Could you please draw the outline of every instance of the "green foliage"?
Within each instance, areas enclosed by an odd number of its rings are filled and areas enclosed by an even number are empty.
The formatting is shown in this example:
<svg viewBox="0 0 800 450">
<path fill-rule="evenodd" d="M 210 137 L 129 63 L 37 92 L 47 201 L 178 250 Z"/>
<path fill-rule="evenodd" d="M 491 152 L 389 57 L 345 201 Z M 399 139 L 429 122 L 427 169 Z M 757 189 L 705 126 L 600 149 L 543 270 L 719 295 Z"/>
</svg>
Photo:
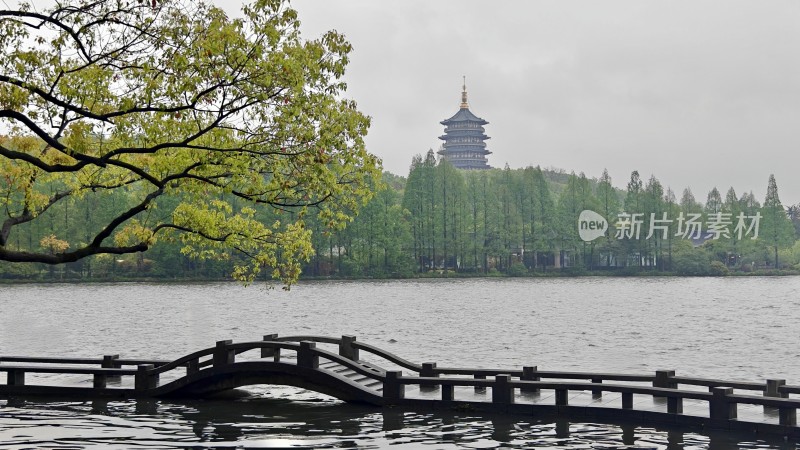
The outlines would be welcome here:
<svg viewBox="0 0 800 450">
<path fill-rule="evenodd" d="M 779 260 L 782 261 L 785 266 L 797 269 L 800 269 L 800 240 L 797 240 L 792 247 L 784 249 L 779 251 Z"/>
<path fill-rule="evenodd" d="M 763 217 L 759 236 L 763 244 L 770 248 L 774 257 L 773 264 L 773 268 L 780 268 L 779 252 L 780 248 L 791 246 L 794 242 L 795 238 L 794 227 L 786 211 L 782 205 L 779 197 L 777 184 L 773 174 L 769 176 L 767 194 L 763 205 L 760 212 Z"/>
<path fill-rule="evenodd" d="M 729 274 L 729 270 L 727 266 L 723 263 L 719 261 L 711 261 L 709 268 L 709 275 L 714 276 L 723 276 Z"/>
<path fill-rule="evenodd" d="M 787 212 L 787 215 L 791 221 L 795 229 L 795 238 L 800 240 L 800 203 L 790 206 L 786 208 Z"/>
<path fill-rule="evenodd" d="M 688 249 L 675 253 L 673 261 L 674 272 L 679 275 L 688 276 L 704 276 L 711 275 L 711 258 L 709 254 L 702 249 Z"/>
<path fill-rule="evenodd" d="M 215 270 L 213 260 L 231 264 L 234 277 L 248 281 L 267 268 L 270 276 L 291 285 L 299 275 L 301 264 L 313 255 L 312 234 L 305 221 L 314 221 L 319 231 L 342 229 L 370 197 L 380 173 L 379 160 L 366 151 L 363 140 L 370 120 L 344 98 L 345 84 L 341 81 L 351 47 L 342 35 L 330 31 L 317 40 L 301 40 L 296 12 L 279 0 L 259 1 L 243 8 L 243 17 L 234 20 L 205 0 L 178 0 L 159 2 L 91 2 L 73 0 L 59 3 L 41 15 L 22 9 L 0 12 L 0 45 L 4 56 L 0 62 L 0 127 L 10 133 L 0 139 L 0 207 L 0 260 L 67 264 L 97 255 L 123 255 L 142 252 L 164 242 L 180 245 L 180 253 Z M 167 263 L 154 266 L 154 273 L 171 274 Z"/>
<path fill-rule="evenodd" d="M 0 260 L 0 278 L 17 279 L 35 279 L 40 275 L 41 271 L 37 264 L 29 263 L 15 263 L 1 262 Z"/>
<path fill-rule="evenodd" d="M 524 264 L 518 262 L 512 264 L 509 268 L 507 275 L 513 277 L 522 277 L 528 275 L 528 270 Z"/>
</svg>

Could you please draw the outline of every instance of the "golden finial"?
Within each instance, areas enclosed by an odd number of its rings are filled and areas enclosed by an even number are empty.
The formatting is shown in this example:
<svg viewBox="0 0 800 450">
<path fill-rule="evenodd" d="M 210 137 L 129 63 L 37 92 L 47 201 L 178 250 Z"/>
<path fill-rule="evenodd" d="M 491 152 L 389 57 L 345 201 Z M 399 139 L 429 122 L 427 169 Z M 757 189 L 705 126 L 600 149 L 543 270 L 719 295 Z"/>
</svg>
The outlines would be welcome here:
<svg viewBox="0 0 800 450">
<path fill-rule="evenodd" d="M 467 96 L 466 85 L 465 76 L 463 76 L 462 97 L 462 99 L 460 107 L 462 109 L 467 109 L 469 106 L 467 100 Z"/>
</svg>

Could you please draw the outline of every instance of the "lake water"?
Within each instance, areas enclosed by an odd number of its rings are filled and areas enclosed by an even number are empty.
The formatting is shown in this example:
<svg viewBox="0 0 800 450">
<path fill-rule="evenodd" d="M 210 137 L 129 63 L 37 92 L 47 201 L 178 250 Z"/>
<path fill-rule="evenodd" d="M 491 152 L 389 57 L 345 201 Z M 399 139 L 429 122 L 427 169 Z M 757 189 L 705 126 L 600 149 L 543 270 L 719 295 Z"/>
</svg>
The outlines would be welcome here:
<svg viewBox="0 0 800 450">
<path fill-rule="evenodd" d="M 437 362 L 440 366 L 507 367 L 538 365 L 539 369 L 644 373 L 673 368 L 679 375 L 754 381 L 784 377 L 788 384 L 800 384 L 800 277 L 750 277 L 746 278 L 620 278 L 405 280 L 401 281 L 304 282 L 288 291 L 227 283 L 165 285 L 141 283 L 69 285 L 0 285 L 0 354 L 91 357 L 119 353 L 122 357 L 172 359 L 212 345 L 219 339 L 256 340 L 269 333 L 337 336 L 350 334 L 415 362 Z M 0 449 L 11 448 L 434 448 L 615 448 L 627 446 L 647 448 L 795 448 L 795 443 L 699 432 L 497 416 L 383 410 L 349 405 L 321 395 L 292 388 L 259 386 L 247 398 L 188 402 L 56 402 L 0 400 Z"/>
</svg>

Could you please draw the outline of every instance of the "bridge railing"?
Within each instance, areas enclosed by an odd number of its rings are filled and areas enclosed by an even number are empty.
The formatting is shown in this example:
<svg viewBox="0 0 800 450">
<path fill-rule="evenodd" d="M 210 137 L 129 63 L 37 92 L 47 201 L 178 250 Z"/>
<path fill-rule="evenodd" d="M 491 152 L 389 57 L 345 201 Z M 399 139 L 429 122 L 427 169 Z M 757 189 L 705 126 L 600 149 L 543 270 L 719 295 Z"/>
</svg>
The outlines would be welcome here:
<svg viewBox="0 0 800 450">
<path fill-rule="evenodd" d="M 261 357 L 272 357 L 274 362 L 280 362 L 282 358 L 281 350 L 286 349 L 294 351 L 297 365 L 301 367 L 316 369 L 320 368 L 320 359 L 332 362 L 351 370 L 355 373 L 377 381 L 383 381 L 383 371 L 370 366 L 366 366 L 351 357 L 352 353 L 340 347 L 340 353 L 338 354 L 325 349 L 316 347 L 316 343 L 339 344 L 343 341 L 347 342 L 346 336 L 343 340 L 313 336 L 292 336 L 278 340 L 245 342 L 233 344 L 225 341 L 224 347 L 228 353 L 228 363 L 232 362 L 236 355 L 255 349 L 261 349 Z M 273 335 L 265 335 L 264 339 L 270 339 Z M 289 342 L 300 339 L 298 343 Z"/>
<path fill-rule="evenodd" d="M 276 334 L 269 334 L 264 336 L 264 340 L 279 341 L 283 342 L 290 341 L 300 342 L 301 341 L 309 341 L 328 344 L 339 345 L 339 355 L 355 361 L 361 359 L 360 352 L 361 350 L 379 357 L 408 370 L 419 373 L 423 370 L 423 365 L 412 362 L 392 353 L 377 347 L 357 341 L 356 336 L 348 335 L 344 335 L 340 338 L 311 335 L 290 336 L 280 337 Z"/>
<path fill-rule="evenodd" d="M 387 360 L 405 369 L 422 374 L 425 370 L 424 364 L 417 364 L 400 357 L 392 353 L 371 345 L 356 341 L 355 337 L 351 336 L 352 340 L 352 347 L 358 350 L 363 350 L 374 355 Z"/>
<path fill-rule="evenodd" d="M 77 358 L 53 357 L 8 356 L 10 355 L 0 356 L 0 364 L 10 362 L 36 364 L 59 364 L 82 365 L 99 365 L 105 368 L 119 368 L 123 366 L 135 366 L 141 364 L 151 364 L 158 366 L 169 363 L 171 360 L 135 359 L 121 358 L 117 355 L 105 355 L 99 358 Z"/>
<path fill-rule="evenodd" d="M 60 373 L 93 375 L 95 388 L 105 388 L 108 378 L 133 376 L 135 391 L 144 392 L 157 388 L 162 374 L 183 368 L 189 376 L 206 367 L 219 367 L 235 363 L 237 355 L 258 349 L 260 358 L 271 358 L 278 363 L 286 356 L 294 356 L 298 366 L 316 369 L 320 367 L 320 359 L 337 363 L 361 375 L 383 383 L 383 395 L 387 401 L 399 401 L 405 397 L 405 385 L 415 385 L 428 389 L 441 389 L 441 401 L 455 401 L 455 387 L 472 387 L 476 390 L 492 389 L 491 403 L 503 405 L 515 402 L 515 390 L 534 394 L 544 390 L 553 390 L 556 406 L 568 406 L 570 392 L 590 391 L 595 398 L 607 392 L 620 394 L 622 410 L 633 409 L 633 395 L 667 398 L 667 414 L 683 414 L 683 401 L 689 399 L 708 402 L 708 416 L 713 420 L 736 420 L 738 404 L 749 404 L 778 409 L 780 425 L 796 426 L 796 411 L 800 404 L 800 399 L 787 397 L 800 393 L 800 386 L 788 385 L 781 379 L 772 379 L 760 383 L 676 376 L 673 370 L 660 370 L 652 374 L 625 374 L 538 370 L 537 366 L 526 366 L 518 370 L 437 367 L 436 363 L 414 363 L 377 347 L 359 342 L 355 336 L 336 338 L 320 336 L 293 336 L 279 337 L 275 334 L 268 334 L 260 341 L 234 343 L 229 340 L 217 342 L 215 346 L 183 356 L 173 361 L 130 359 L 120 359 L 118 355 L 107 355 L 102 358 L 71 358 L 0 356 L 0 372 L 7 372 L 7 385 L 24 386 L 26 373 Z M 405 376 L 400 370 L 383 371 L 360 360 L 361 351 L 384 359 L 414 374 Z M 338 353 L 316 347 L 316 343 L 338 345 Z M 735 390 L 761 392 L 762 395 L 735 394 Z M 695 389 L 679 389 L 680 386 L 705 387 L 707 391 Z M 101 367 L 81 367 L 94 364 Z"/>
<path fill-rule="evenodd" d="M 155 367 L 164 365 L 170 362 L 165 360 L 141 359 L 121 359 L 117 353 L 113 355 L 105 355 L 100 358 L 37 357 L 5 355 L 0 357 L 0 372 L 7 372 L 6 384 L 12 386 L 24 386 L 26 382 L 26 375 L 31 373 L 48 374 L 92 375 L 93 388 L 106 388 L 109 380 L 120 380 L 124 377 L 135 376 L 138 369 L 125 369 L 126 366 L 134 366 L 147 365 Z M 93 365 L 100 367 L 83 367 Z"/>
<path fill-rule="evenodd" d="M 186 374 L 190 375 L 205 367 L 219 367 L 236 363 L 238 355 L 254 350 L 260 350 L 259 358 L 272 358 L 274 362 L 281 362 L 285 356 L 285 351 L 290 351 L 295 358 L 298 366 L 317 369 L 321 358 L 341 365 L 360 375 L 382 382 L 383 378 L 383 371 L 361 364 L 357 360 L 316 347 L 316 342 L 332 344 L 337 344 L 343 340 L 331 338 L 312 336 L 293 336 L 282 338 L 278 340 L 268 340 L 234 343 L 230 340 L 218 341 L 215 346 L 192 353 L 157 367 L 150 365 L 142 365 L 138 367 L 136 388 L 140 390 L 152 389 L 158 386 L 162 374 L 186 366 Z M 275 335 L 265 335 L 263 339 L 274 339 Z M 301 342 L 292 342 L 299 338 Z"/>
<path fill-rule="evenodd" d="M 491 404 L 496 405 L 507 405 L 515 403 L 515 389 L 525 392 L 539 392 L 543 390 L 552 390 L 555 394 L 554 407 L 568 407 L 570 395 L 580 391 L 590 391 L 611 392 L 620 394 L 621 403 L 618 408 L 611 406 L 603 407 L 609 409 L 634 410 L 633 395 L 644 395 L 667 399 L 667 414 L 683 415 L 683 402 L 688 399 L 706 401 L 708 406 L 708 418 L 713 421 L 729 421 L 737 419 L 737 405 L 742 404 L 750 404 L 779 409 L 779 424 L 785 426 L 797 426 L 796 412 L 800 405 L 800 399 L 777 398 L 773 397 L 734 394 L 732 387 L 711 387 L 710 392 L 646 386 L 588 383 L 532 381 L 514 380 L 510 374 L 496 374 L 493 380 L 483 379 L 403 376 L 401 371 L 387 371 L 384 387 L 384 397 L 390 402 L 402 402 L 405 398 L 405 387 L 409 385 L 418 385 L 441 390 L 441 401 L 448 402 L 459 401 L 455 397 L 455 387 L 472 387 L 491 390 Z"/>
<path fill-rule="evenodd" d="M 404 397 L 398 391 L 400 385 L 417 384 L 422 389 L 442 389 L 442 400 L 452 400 L 455 386 L 472 386 L 477 392 L 492 388 L 493 400 L 509 398 L 509 394 L 499 394 L 508 388 L 495 385 L 507 381 L 507 385 L 525 392 L 534 393 L 542 389 L 553 389 L 557 404 L 566 402 L 569 391 L 591 391 L 594 398 L 602 397 L 603 392 L 621 393 L 622 409 L 631 409 L 634 394 L 666 398 L 668 413 L 682 414 L 684 399 L 706 400 L 709 404 L 709 416 L 713 418 L 721 417 L 736 418 L 736 404 L 749 403 L 778 409 L 780 423 L 786 425 L 796 425 L 796 408 L 800 405 L 800 401 L 788 398 L 790 393 L 800 394 L 800 386 L 789 386 L 782 380 L 769 379 L 763 383 L 676 376 L 674 370 L 660 370 L 652 374 L 627 374 L 565 371 L 541 371 L 535 366 L 525 366 L 518 370 L 475 368 L 459 368 L 439 367 L 433 362 L 417 364 L 377 347 L 357 341 L 356 336 L 344 336 L 340 339 L 320 336 L 292 336 L 278 339 L 285 340 L 309 340 L 340 345 L 340 354 L 357 361 L 361 350 L 386 360 L 418 375 L 404 377 L 401 371 L 386 371 L 384 395 Z M 763 396 L 734 394 L 734 389 L 761 392 Z M 679 386 L 706 387 L 708 392 L 680 389 Z M 448 375 L 471 376 L 472 380 L 461 378 L 441 378 Z M 560 380 L 587 380 L 591 383 L 564 382 Z M 559 380 L 548 383 L 541 380 Z M 612 384 L 621 382 L 637 384 Z M 651 387 L 640 385 L 647 382 Z M 718 406 L 724 402 L 727 406 Z"/>
<path fill-rule="evenodd" d="M 462 368 L 440 367 L 434 362 L 416 363 L 372 345 L 357 341 L 356 336 L 346 335 L 340 338 L 308 335 L 280 337 L 276 334 L 264 335 L 265 340 L 288 341 L 297 341 L 306 340 L 323 343 L 339 345 L 339 354 L 350 359 L 356 360 L 360 359 L 360 350 L 386 360 L 421 377 L 437 377 L 445 375 L 472 376 L 476 381 L 502 374 L 507 374 L 524 381 L 559 380 L 587 380 L 595 384 L 601 384 L 609 382 L 648 383 L 657 388 L 677 388 L 681 386 L 706 387 L 709 391 L 715 387 L 731 387 L 737 390 L 757 391 L 768 397 L 788 398 L 789 394 L 800 394 L 800 386 L 787 386 L 785 380 L 769 379 L 762 383 L 692 377 L 676 376 L 674 370 L 659 370 L 652 374 L 630 374 L 563 371 L 542 371 L 536 366 L 525 366 L 518 370 L 483 368 Z M 595 396 L 602 396 L 602 391 L 596 387 L 592 391 Z M 482 386 L 476 385 L 476 390 L 484 390 Z"/>
</svg>

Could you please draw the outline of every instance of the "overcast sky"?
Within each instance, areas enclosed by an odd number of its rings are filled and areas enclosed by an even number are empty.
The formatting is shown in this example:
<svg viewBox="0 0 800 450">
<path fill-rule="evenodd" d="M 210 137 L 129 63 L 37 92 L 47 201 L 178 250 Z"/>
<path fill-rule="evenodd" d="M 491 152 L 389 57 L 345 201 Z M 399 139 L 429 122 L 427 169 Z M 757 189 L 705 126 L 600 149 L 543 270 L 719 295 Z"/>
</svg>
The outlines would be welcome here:
<svg viewBox="0 0 800 450">
<path fill-rule="evenodd" d="M 343 33 L 355 47 L 347 73 L 348 93 L 373 120 L 367 143 L 371 152 L 381 157 L 386 170 L 406 176 L 413 155 L 438 148 L 443 127 L 438 123 L 458 111 L 463 74 L 467 76 L 470 110 L 486 120 L 491 166 L 558 168 L 598 178 L 607 167 L 615 186 L 624 188 L 634 169 L 646 180 L 652 174 L 679 195 L 688 186 L 701 202 L 715 185 L 724 194 L 731 185 L 739 195 L 750 190 L 763 202 L 769 175 L 774 172 L 784 205 L 800 203 L 800 2 L 790 1 L 496 1 L 397 1 L 295 0 L 305 37 L 316 37 L 329 28 Z"/>
<path fill-rule="evenodd" d="M 487 121 L 489 163 L 495 167 L 521 168 L 530 165 L 585 173 L 590 178 L 598 178 L 607 167 L 615 186 L 624 188 L 634 169 L 645 179 L 653 175 L 679 195 L 688 186 L 701 202 L 715 185 L 724 194 L 732 185 L 739 196 L 751 190 L 763 202 L 769 175 L 775 173 L 783 205 L 800 203 L 800 2 L 795 0 L 746 1 L 734 0 L 520 1 L 452 0 L 294 0 L 305 38 L 315 38 L 331 28 L 343 33 L 355 47 L 345 79 L 349 85 L 347 96 L 357 101 L 360 109 L 372 117 L 372 126 L 366 141 L 370 151 L 382 158 L 385 170 L 406 176 L 413 155 L 439 147 L 443 126 L 438 123 L 458 111 L 463 76 L 467 76 L 470 110 Z M 237 12 L 243 0 L 211 0 L 228 11 Z"/>
</svg>

